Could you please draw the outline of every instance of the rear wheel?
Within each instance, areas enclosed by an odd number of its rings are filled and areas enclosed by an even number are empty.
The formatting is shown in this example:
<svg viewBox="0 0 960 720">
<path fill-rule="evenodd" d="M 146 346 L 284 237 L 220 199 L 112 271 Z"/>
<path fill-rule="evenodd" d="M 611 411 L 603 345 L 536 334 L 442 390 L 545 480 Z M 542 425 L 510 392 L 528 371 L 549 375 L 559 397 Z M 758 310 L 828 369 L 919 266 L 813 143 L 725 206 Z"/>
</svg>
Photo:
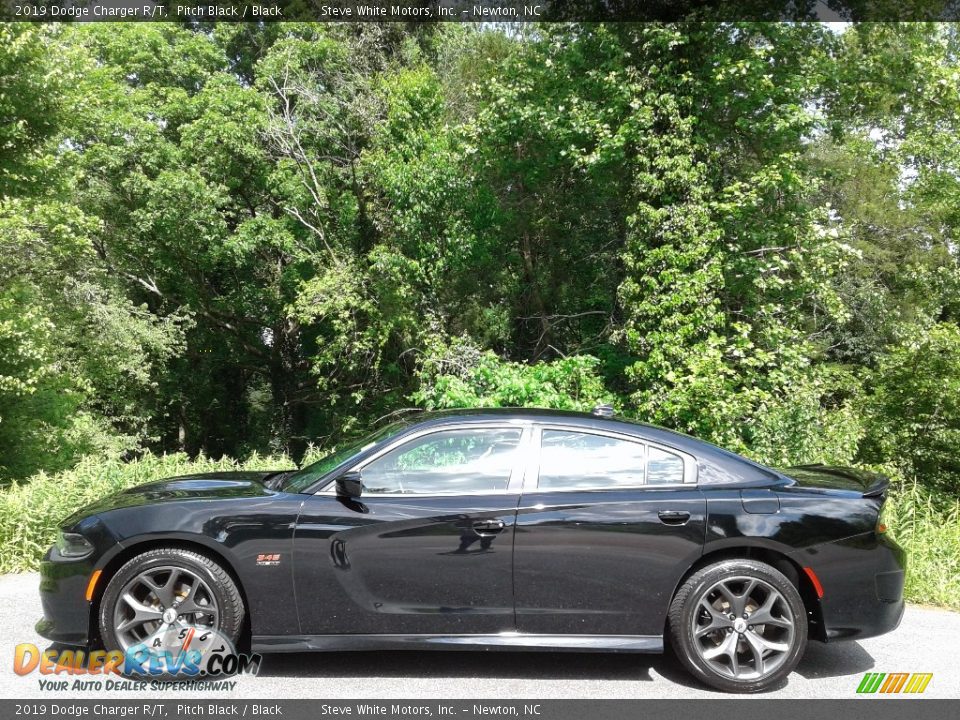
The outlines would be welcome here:
<svg viewBox="0 0 960 720">
<path fill-rule="evenodd" d="M 100 605 L 99 622 L 105 649 L 124 651 L 144 644 L 151 650 L 176 654 L 183 648 L 183 638 L 208 631 L 235 643 L 241 631 L 244 615 L 244 607 L 239 590 L 229 573 L 211 559 L 199 553 L 179 548 L 162 548 L 143 553 L 126 562 L 108 583 Z"/>
<path fill-rule="evenodd" d="M 793 670 L 801 658 L 807 642 L 807 625 L 804 605 L 797 589 L 783 574 L 767 564 L 750 560 L 726 560 L 706 567 L 693 574 L 681 587 L 671 605 L 669 616 L 671 641 L 678 656 L 694 676 L 712 687 L 729 692 L 758 692 L 777 685 Z"/>
</svg>

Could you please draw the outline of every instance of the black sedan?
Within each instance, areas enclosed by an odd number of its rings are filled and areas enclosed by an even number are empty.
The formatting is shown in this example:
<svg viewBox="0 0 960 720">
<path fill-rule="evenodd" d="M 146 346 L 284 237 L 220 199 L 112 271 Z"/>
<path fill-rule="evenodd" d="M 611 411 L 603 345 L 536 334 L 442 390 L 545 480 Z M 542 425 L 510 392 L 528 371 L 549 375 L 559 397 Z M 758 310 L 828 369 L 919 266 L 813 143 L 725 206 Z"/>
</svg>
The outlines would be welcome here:
<svg viewBox="0 0 960 720">
<path fill-rule="evenodd" d="M 124 651 L 144 643 L 175 650 L 185 627 L 210 628 L 259 652 L 383 649 L 494 649 L 661 652 L 668 641 L 695 677 L 715 688 L 737 692 L 757 691 L 779 683 L 796 666 L 810 637 L 823 642 L 872 636 L 895 629 L 903 615 L 904 553 L 888 536 L 880 515 L 888 482 L 881 476 L 849 469 L 807 466 L 779 472 L 683 434 L 613 418 L 602 408 L 592 414 L 513 409 L 441 412 L 394 424 L 297 472 L 236 472 L 172 478 L 127 490 L 83 509 L 63 523 L 59 539 L 42 563 L 40 634 L 53 641 Z"/>
</svg>

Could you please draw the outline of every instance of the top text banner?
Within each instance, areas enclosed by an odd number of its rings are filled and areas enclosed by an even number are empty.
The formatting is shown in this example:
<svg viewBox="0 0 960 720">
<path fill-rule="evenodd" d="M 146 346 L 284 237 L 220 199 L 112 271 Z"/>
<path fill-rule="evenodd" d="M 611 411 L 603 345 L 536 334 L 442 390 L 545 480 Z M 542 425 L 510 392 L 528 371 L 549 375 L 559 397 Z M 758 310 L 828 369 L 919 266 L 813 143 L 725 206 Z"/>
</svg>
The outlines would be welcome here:
<svg viewBox="0 0 960 720">
<path fill-rule="evenodd" d="M 182 2 L 153 2 L 142 0 L 0 0 L 0 21 L 47 22 L 113 22 L 117 21 L 164 22 L 276 22 L 280 21 L 365 22 L 470 22 L 474 23 L 575 21 L 640 22 L 691 20 L 710 21 L 749 21 L 778 20 L 823 21 L 877 21 L 884 22 L 930 20 L 953 21 L 960 19 L 960 0 L 475 0 L 471 2 L 460 0 L 306 0 Z"/>
</svg>

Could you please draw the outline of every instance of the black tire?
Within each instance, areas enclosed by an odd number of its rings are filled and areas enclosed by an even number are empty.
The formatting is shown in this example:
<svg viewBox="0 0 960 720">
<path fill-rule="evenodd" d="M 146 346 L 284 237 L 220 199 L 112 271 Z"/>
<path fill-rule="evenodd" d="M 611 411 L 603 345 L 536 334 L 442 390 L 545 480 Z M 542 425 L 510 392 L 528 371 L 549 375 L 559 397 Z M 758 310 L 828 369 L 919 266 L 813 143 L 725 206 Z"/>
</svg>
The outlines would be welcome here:
<svg viewBox="0 0 960 720">
<path fill-rule="evenodd" d="M 123 650 L 115 631 L 113 619 L 121 591 L 135 577 L 153 568 L 175 567 L 184 569 L 203 580 L 214 597 L 218 611 L 216 630 L 235 645 L 242 630 L 245 613 L 245 607 L 238 587 L 230 574 L 216 562 L 201 553 L 181 548 L 160 548 L 145 552 L 130 559 L 116 572 L 107 585 L 101 600 L 99 610 L 99 623 L 102 641 L 106 650 Z"/>
<path fill-rule="evenodd" d="M 743 693 L 759 692 L 779 685 L 797 665 L 806 647 L 808 631 L 805 607 L 797 589 L 781 572 L 762 562 L 744 559 L 720 561 L 698 570 L 685 581 L 674 597 L 668 615 L 670 640 L 674 651 L 691 674 L 705 684 L 724 692 Z M 772 609 L 762 612 L 769 601 Z M 756 622 L 765 618 L 770 621 L 765 624 Z M 743 613 L 732 613 L 739 608 Z"/>
</svg>

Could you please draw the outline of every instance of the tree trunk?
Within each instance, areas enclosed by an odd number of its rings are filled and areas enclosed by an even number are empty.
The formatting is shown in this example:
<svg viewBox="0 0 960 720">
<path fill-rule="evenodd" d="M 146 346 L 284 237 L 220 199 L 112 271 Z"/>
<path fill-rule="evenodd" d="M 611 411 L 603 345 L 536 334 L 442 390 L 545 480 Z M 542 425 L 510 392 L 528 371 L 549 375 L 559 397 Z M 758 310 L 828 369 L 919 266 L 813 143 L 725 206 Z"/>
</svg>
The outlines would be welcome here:
<svg viewBox="0 0 960 720">
<path fill-rule="evenodd" d="M 283 444 L 284 449 L 297 463 L 304 456 L 309 440 L 305 435 L 306 421 L 306 408 L 298 398 L 298 389 L 300 385 L 300 374 L 304 364 L 301 357 L 300 336 L 300 326 L 298 321 L 292 318 L 287 318 L 274 329 L 274 342 L 271 355 L 270 370 L 271 391 L 274 406 L 277 412 L 278 434 Z"/>
<path fill-rule="evenodd" d="M 535 362 L 541 353 L 540 348 L 550 344 L 550 324 L 548 319 L 546 307 L 539 289 L 535 271 L 535 265 L 532 244 L 528 232 L 524 231 L 520 237 L 520 248 L 524 271 L 523 276 L 535 316 L 539 318 L 540 335 L 533 344 L 530 360 Z"/>
</svg>

